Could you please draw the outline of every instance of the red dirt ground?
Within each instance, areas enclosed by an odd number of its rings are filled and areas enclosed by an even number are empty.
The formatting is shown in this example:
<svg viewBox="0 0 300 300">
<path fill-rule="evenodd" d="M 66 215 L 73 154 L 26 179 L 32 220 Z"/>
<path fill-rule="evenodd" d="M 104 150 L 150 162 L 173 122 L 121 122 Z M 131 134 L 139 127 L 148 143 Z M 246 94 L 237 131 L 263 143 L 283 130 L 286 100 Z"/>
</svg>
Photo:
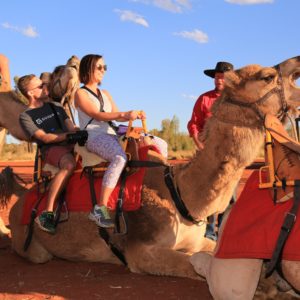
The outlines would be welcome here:
<svg viewBox="0 0 300 300">
<path fill-rule="evenodd" d="M 212 300 L 206 282 L 182 278 L 143 275 L 131 273 L 126 267 L 100 263 L 70 262 L 59 259 L 55 259 L 45 264 L 37 265 L 31 263 L 12 252 L 10 238 L 0 238 L 0 300 L 8 300 L 12 299 L 23 300 L 35 299 L 33 300 L 48 299 L 54 300 L 69 299 L 129 299 L 133 300 L 138 299 L 148 300 L 152 299 L 159 300 L 178 300 L 182 299 L 187 300 L 199 299 L 204 300 Z M 18 175 L 19 173 L 23 179 L 30 181 L 32 172 L 32 163 L 6 163 L 0 163 L 0 170 L 5 166 L 10 165 Z M 15 200 L 13 198 L 7 209 L 0 211 L 0 215 L 8 226 L 8 216 L 9 210 Z"/>
</svg>

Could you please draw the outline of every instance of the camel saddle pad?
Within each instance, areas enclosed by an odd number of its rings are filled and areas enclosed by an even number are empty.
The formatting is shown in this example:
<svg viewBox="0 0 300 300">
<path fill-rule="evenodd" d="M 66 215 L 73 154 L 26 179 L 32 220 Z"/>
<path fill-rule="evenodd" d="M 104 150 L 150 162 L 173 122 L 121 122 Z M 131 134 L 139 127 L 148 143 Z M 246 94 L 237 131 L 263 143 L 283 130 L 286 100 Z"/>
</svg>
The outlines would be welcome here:
<svg viewBox="0 0 300 300">
<path fill-rule="evenodd" d="M 83 176 L 79 173 L 74 173 L 70 179 L 66 189 L 66 200 L 68 211 L 76 211 L 89 212 L 92 208 L 92 202 L 90 192 L 89 181 L 87 177 Z M 137 172 L 129 176 L 126 180 L 126 185 L 124 190 L 123 205 L 123 211 L 131 211 L 139 209 L 141 205 L 141 194 L 142 184 L 146 168 L 139 168 Z M 37 201 L 37 193 L 36 187 L 26 194 L 23 210 L 23 214 L 21 222 L 24 225 L 29 224 L 31 212 Z M 120 183 L 119 181 L 116 187 L 110 197 L 108 204 L 109 209 L 115 210 L 120 187 Z M 147 146 L 139 149 L 139 154 L 140 160 L 147 160 L 147 154 L 149 150 L 151 150 L 159 153 L 158 149 L 154 146 Z M 99 198 L 102 184 L 102 178 L 98 177 L 94 179 L 94 186 L 97 198 Z M 46 205 L 47 194 L 45 194 L 38 208 L 37 216 L 45 209 Z"/>
<path fill-rule="evenodd" d="M 285 202 L 274 205 L 271 195 L 268 189 L 258 189 L 259 178 L 258 171 L 254 171 L 249 178 L 241 195 L 232 209 L 223 230 L 223 234 L 221 235 L 218 248 L 214 257 L 221 258 L 247 258 L 270 259 L 276 244 L 278 236 L 286 214 L 291 208 L 293 199 Z M 283 259 L 290 260 L 300 260 L 300 221 L 299 223 L 300 214 L 298 210 L 297 220 L 286 242 L 283 252 Z"/>
</svg>

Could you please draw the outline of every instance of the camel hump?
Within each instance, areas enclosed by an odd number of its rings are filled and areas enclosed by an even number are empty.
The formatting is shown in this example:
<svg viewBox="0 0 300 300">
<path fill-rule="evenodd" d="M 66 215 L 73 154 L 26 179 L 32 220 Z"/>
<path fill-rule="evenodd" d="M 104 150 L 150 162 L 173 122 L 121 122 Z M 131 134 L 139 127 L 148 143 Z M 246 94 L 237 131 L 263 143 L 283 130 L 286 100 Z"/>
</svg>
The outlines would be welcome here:
<svg viewBox="0 0 300 300">
<path fill-rule="evenodd" d="M 270 132 L 271 136 L 279 143 L 297 153 L 300 154 L 300 143 L 297 141 L 291 138 L 288 133 L 284 128 L 282 124 L 278 118 L 272 115 L 268 114 L 267 114 L 265 118 L 265 125 L 266 129 Z"/>
</svg>

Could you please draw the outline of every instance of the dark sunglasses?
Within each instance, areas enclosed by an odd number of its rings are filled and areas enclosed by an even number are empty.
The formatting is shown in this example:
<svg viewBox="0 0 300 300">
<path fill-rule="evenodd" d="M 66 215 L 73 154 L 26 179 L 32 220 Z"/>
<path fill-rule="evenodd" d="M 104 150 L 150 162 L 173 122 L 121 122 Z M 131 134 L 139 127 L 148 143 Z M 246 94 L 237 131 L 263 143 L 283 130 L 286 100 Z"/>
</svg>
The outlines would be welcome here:
<svg viewBox="0 0 300 300">
<path fill-rule="evenodd" d="M 105 70 L 103 71 L 107 71 L 107 65 L 100 65 L 96 66 L 96 69 L 100 71 Z"/>
<path fill-rule="evenodd" d="M 45 85 L 45 83 L 43 83 L 38 86 L 30 90 L 40 89 L 44 89 L 43 88 Z"/>
</svg>

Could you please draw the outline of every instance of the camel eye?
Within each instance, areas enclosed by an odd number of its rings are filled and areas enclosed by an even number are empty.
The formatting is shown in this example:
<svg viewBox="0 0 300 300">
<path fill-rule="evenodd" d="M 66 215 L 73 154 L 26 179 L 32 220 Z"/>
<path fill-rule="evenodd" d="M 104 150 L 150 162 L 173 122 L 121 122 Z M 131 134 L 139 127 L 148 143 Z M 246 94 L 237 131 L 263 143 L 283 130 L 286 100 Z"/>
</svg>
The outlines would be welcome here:
<svg viewBox="0 0 300 300">
<path fill-rule="evenodd" d="M 268 83 L 272 82 L 275 76 L 274 75 L 270 75 L 268 76 L 262 77 L 261 80 L 266 81 L 264 82 Z"/>
</svg>

